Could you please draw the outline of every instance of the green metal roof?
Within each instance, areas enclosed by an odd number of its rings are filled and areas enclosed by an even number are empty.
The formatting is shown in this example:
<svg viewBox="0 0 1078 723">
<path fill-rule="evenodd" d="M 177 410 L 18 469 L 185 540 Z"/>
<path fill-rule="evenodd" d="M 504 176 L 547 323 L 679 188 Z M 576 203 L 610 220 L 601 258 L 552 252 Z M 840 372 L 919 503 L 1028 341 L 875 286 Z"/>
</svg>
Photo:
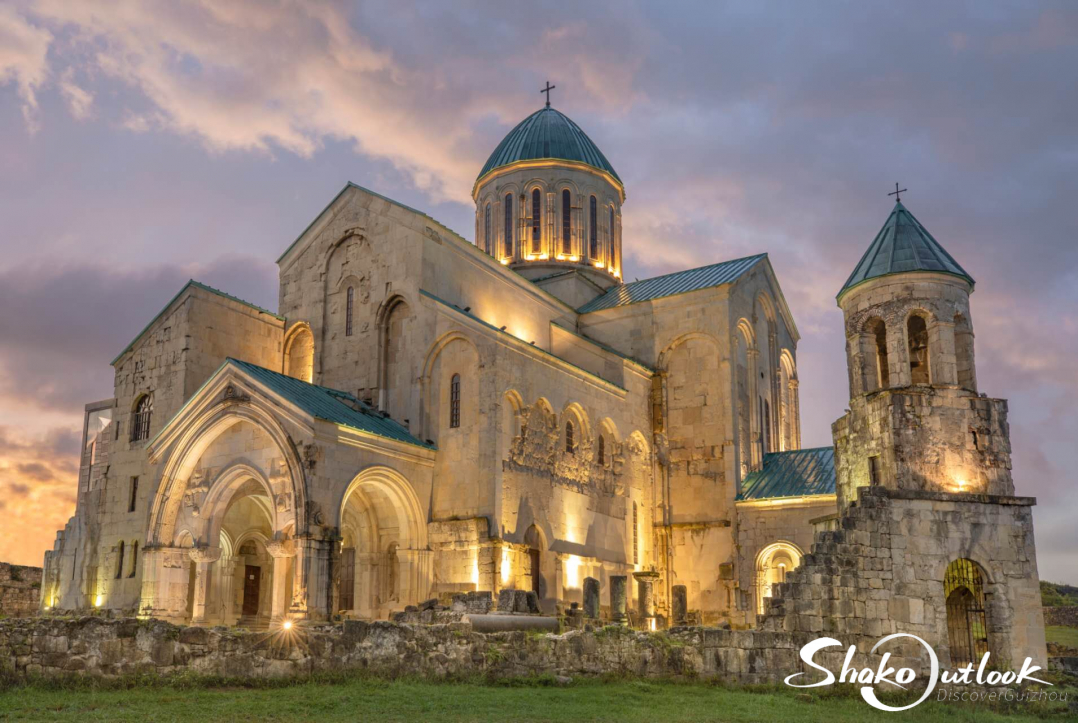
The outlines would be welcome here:
<svg viewBox="0 0 1078 723">
<path fill-rule="evenodd" d="M 412 436 L 404 426 L 389 417 L 385 417 L 349 393 L 308 383 L 244 361 L 228 358 L 225 363 L 233 365 L 316 418 L 382 437 L 434 450 L 434 445 Z"/>
<path fill-rule="evenodd" d="M 550 107 L 544 107 L 527 117 L 508 134 L 495 149 L 480 172 L 479 179 L 492 170 L 523 160 L 555 159 L 580 162 L 609 173 L 620 182 L 620 178 L 604 155 L 576 123 L 560 112 Z"/>
<path fill-rule="evenodd" d="M 190 279 L 181 289 L 136 336 L 109 364 L 114 365 L 125 354 L 132 349 L 139 340 L 187 289 L 194 287 L 241 304 L 261 313 L 271 316 L 284 322 L 285 317 L 214 288 Z"/>
<path fill-rule="evenodd" d="M 932 236 L 901 202 L 897 202 L 889 217 L 839 293 L 838 298 L 853 287 L 867 280 L 891 274 L 919 271 L 937 272 L 951 274 L 965 279 L 972 285 L 975 281 Z"/>
<path fill-rule="evenodd" d="M 760 261 L 768 257 L 766 253 L 665 275 L 615 286 L 605 293 L 576 310 L 582 314 L 647 301 L 725 284 L 733 282 Z"/>
<path fill-rule="evenodd" d="M 836 484 L 833 447 L 814 448 L 765 454 L 762 469 L 751 473 L 743 480 L 741 492 L 737 496 L 737 500 L 754 500 L 835 494 Z"/>
</svg>

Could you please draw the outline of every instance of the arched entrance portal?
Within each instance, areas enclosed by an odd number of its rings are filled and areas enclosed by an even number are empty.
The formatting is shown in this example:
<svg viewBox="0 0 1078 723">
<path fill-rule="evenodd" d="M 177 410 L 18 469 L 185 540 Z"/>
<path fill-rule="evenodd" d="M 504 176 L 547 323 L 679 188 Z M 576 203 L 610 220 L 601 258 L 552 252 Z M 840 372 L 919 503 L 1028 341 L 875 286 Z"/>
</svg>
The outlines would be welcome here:
<svg viewBox="0 0 1078 723">
<path fill-rule="evenodd" d="M 546 596 L 546 584 L 542 572 L 542 552 L 544 545 L 542 534 L 537 526 L 531 525 L 524 535 L 524 543 L 527 548 L 527 574 L 530 580 L 530 589 L 536 593 L 538 598 L 542 601 Z"/>
<path fill-rule="evenodd" d="M 775 585 L 786 581 L 788 573 L 800 565 L 802 556 L 801 550 L 792 543 L 781 541 L 765 547 L 757 556 L 756 572 L 757 612 L 761 614 L 765 611 L 766 599 L 772 596 Z"/>
<path fill-rule="evenodd" d="M 986 601 L 984 589 L 985 577 L 979 565 L 971 560 L 961 558 L 953 561 L 948 565 L 944 578 L 944 593 L 946 602 L 948 633 L 952 666 L 960 666 L 970 663 L 977 663 L 989 649 L 986 614 Z"/>
<path fill-rule="evenodd" d="M 399 474 L 389 468 L 377 467 L 364 470 L 349 486 L 341 503 L 340 526 L 342 536 L 337 608 L 342 614 L 369 619 L 383 619 L 394 611 L 424 599 L 430 589 L 430 567 L 425 525 L 421 524 L 421 509 L 411 485 Z"/>
</svg>

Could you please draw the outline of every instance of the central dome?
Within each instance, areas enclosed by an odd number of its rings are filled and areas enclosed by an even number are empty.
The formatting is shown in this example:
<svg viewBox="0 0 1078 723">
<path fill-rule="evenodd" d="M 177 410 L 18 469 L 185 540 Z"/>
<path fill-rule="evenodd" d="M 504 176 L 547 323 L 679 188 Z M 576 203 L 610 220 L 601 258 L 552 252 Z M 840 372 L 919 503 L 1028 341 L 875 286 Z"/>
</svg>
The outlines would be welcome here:
<svg viewBox="0 0 1078 723">
<path fill-rule="evenodd" d="M 527 117 L 508 134 L 495 149 L 483 167 L 479 179 L 494 170 L 520 161 L 549 159 L 579 162 L 608 173 L 620 184 L 621 180 L 605 156 L 576 123 L 560 112 L 550 107 L 544 107 Z"/>
</svg>

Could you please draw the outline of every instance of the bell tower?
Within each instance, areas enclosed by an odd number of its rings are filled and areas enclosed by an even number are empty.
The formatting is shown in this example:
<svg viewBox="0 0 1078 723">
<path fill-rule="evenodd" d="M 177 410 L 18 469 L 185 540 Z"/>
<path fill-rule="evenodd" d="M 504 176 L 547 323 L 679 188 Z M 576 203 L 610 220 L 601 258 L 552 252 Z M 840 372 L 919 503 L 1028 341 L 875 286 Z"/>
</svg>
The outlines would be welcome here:
<svg viewBox="0 0 1078 723">
<path fill-rule="evenodd" d="M 855 499 L 857 487 L 878 486 L 898 491 L 1013 495 L 1006 401 L 978 395 L 975 369 L 974 336 L 968 304 L 974 281 L 899 200 L 889 217 L 836 298 L 844 316 L 850 393 L 849 412 L 833 424 L 839 506 L 842 510 Z"/>
</svg>

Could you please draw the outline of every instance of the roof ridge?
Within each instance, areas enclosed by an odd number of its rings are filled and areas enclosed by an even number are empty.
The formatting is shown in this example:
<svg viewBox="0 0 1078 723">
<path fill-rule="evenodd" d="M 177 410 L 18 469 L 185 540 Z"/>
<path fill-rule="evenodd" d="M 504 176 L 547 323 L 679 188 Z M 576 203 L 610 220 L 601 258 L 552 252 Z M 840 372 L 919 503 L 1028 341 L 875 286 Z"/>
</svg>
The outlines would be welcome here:
<svg viewBox="0 0 1078 723">
<path fill-rule="evenodd" d="M 735 263 L 741 261 L 768 256 L 767 251 L 762 253 L 721 261 L 681 270 L 642 279 L 635 280 L 632 282 L 626 282 L 619 286 L 629 286 L 636 284 L 657 280 L 690 272 L 710 268 L 724 264 Z M 614 286 L 610 291 L 618 288 L 618 286 Z"/>
</svg>

